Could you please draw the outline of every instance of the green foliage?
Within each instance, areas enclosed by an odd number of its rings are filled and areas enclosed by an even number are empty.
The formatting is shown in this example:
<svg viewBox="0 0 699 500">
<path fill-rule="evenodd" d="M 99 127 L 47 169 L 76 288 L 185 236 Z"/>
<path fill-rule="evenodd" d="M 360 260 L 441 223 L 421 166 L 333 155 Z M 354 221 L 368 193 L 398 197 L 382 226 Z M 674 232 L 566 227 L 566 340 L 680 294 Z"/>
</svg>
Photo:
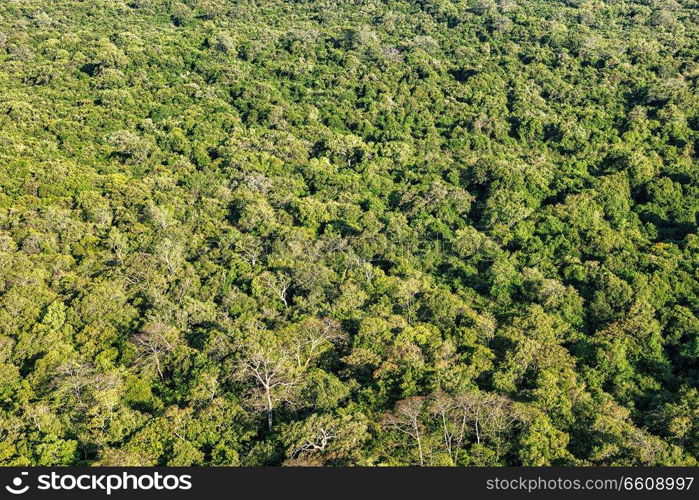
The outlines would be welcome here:
<svg viewBox="0 0 699 500">
<path fill-rule="evenodd" d="M 0 6 L 0 465 L 696 465 L 699 455 L 699 234 L 699 131 L 697 2 L 406 1 L 63 0 L 16 0 Z"/>
</svg>

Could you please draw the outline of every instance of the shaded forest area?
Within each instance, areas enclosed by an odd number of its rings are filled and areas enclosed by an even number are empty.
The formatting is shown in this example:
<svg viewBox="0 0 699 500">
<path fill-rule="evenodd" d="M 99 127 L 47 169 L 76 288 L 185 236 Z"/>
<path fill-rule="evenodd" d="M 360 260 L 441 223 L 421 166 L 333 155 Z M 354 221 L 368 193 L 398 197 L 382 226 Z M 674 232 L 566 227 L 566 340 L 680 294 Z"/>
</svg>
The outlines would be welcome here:
<svg viewBox="0 0 699 500">
<path fill-rule="evenodd" d="M 0 465 L 696 465 L 699 458 L 699 95 L 699 2 L 695 0 L 320 0 L 6 0 L 0 3 Z"/>
</svg>

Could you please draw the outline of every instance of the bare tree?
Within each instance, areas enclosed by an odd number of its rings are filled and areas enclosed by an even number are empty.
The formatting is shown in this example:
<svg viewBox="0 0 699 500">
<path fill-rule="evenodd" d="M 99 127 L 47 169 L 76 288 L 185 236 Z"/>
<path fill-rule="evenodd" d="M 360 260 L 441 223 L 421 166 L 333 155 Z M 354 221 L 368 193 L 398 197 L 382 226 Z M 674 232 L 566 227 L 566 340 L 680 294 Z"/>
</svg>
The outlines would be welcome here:
<svg viewBox="0 0 699 500">
<path fill-rule="evenodd" d="M 311 362 L 335 344 L 346 340 L 346 336 L 342 330 L 340 324 L 336 321 L 329 318 L 321 319 L 311 318 L 302 322 L 294 331 L 289 341 L 298 366 L 303 369 L 307 369 Z"/>
<path fill-rule="evenodd" d="M 243 255 L 253 268 L 264 253 L 264 248 L 259 239 L 249 234 L 241 234 L 240 237 L 236 238 L 232 245 L 235 250 Z"/>
<path fill-rule="evenodd" d="M 160 378 L 163 379 L 162 363 L 164 358 L 173 350 L 176 337 L 174 329 L 160 322 L 154 322 L 146 325 L 142 331 L 132 337 L 132 341 L 137 347 L 139 351 L 139 363 L 144 364 L 149 360 L 153 363 Z"/>
<path fill-rule="evenodd" d="M 329 462 L 336 464 L 351 462 L 357 457 L 356 453 L 361 449 L 361 444 L 368 438 L 366 421 L 363 416 L 351 415 L 312 414 L 304 420 L 293 422 L 283 427 L 280 438 L 287 447 L 287 465 L 322 465 Z"/>
<path fill-rule="evenodd" d="M 320 426 L 316 431 L 315 435 L 310 436 L 306 441 L 302 443 L 292 451 L 292 455 L 296 457 L 302 454 L 312 452 L 319 452 L 321 453 L 325 451 L 329 443 L 337 437 L 338 433 L 338 429 L 334 426 L 330 425 L 331 426 Z"/>
<path fill-rule="evenodd" d="M 157 254 L 162 262 L 166 267 L 169 274 L 172 275 L 180 268 L 184 259 L 184 249 L 181 244 L 169 238 L 165 238 L 157 247 Z"/>
<path fill-rule="evenodd" d="M 505 437 L 518 417 L 509 398 L 495 394 L 487 394 L 471 393 L 458 396 L 459 403 L 473 425 L 478 443 L 485 437 L 495 443 L 496 449 L 496 459 L 500 456 L 503 442 Z"/>
<path fill-rule="evenodd" d="M 454 462 L 463 443 L 466 430 L 467 420 L 465 413 L 462 411 L 454 397 L 443 392 L 438 392 L 432 399 L 429 410 L 431 416 L 439 420 L 442 432 L 442 439 L 448 454 Z"/>
<path fill-rule="evenodd" d="M 285 307 L 288 307 L 287 292 L 291 285 L 291 278 L 285 274 L 274 274 L 266 273 L 261 276 L 262 283 L 276 295 L 283 303 Z"/>
<path fill-rule="evenodd" d="M 297 374 L 293 360 L 292 353 L 272 337 L 272 333 L 262 330 L 258 330 L 245 340 L 234 368 L 234 378 L 240 380 L 249 380 L 256 384 L 252 394 L 253 398 L 265 411 L 269 430 L 273 429 L 273 415 L 274 409 L 280 401 L 288 400 L 289 389 L 297 383 Z"/>
<path fill-rule="evenodd" d="M 487 407 L 479 393 L 464 393 L 454 397 L 454 403 L 459 412 L 463 416 L 464 422 L 469 421 L 473 427 L 477 443 L 480 444 L 482 435 L 482 421 L 484 417 L 484 413 L 487 411 Z"/>
<path fill-rule="evenodd" d="M 87 408 L 86 395 L 90 386 L 90 382 L 94 372 L 94 367 L 88 363 L 79 361 L 69 361 L 57 367 L 51 386 L 60 396 L 69 395 L 75 410 L 82 410 Z"/>
<path fill-rule="evenodd" d="M 634 429 L 629 433 L 628 442 L 631 448 L 637 452 L 639 460 L 643 463 L 644 466 L 654 466 L 657 462 L 657 457 L 663 452 L 663 442 L 656 437 L 640 429 Z"/>
<path fill-rule="evenodd" d="M 420 465 L 424 466 L 424 456 L 422 440 L 423 436 L 423 426 L 421 418 L 426 401 L 426 397 L 414 396 L 401 401 L 396 406 L 395 411 L 388 414 L 384 420 L 384 427 L 395 430 L 403 434 L 407 435 L 415 441 L 418 449 L 419 461 Z"/>
<path fill-rule="evenodd" d="M 467 442 L 468 428 L 472 430 L 476 443 L 480 444 L 485 440 L 491 441 L 496 446 L 496 456 L 500 456 L 502 444 L 513 423 L 518 419 L 518 414 L 513 408 L 511 400 L 503 396 L 474 391 L 458 394 L 454 396 L 443 393 L 439 393 L 432 397 L 429 407 L 429 412 L 432 417 L 438 420 L 442 431 L 442 438 L 449 456 L 455 461 L 459 450 L 463 448 Z"/>
</svg>

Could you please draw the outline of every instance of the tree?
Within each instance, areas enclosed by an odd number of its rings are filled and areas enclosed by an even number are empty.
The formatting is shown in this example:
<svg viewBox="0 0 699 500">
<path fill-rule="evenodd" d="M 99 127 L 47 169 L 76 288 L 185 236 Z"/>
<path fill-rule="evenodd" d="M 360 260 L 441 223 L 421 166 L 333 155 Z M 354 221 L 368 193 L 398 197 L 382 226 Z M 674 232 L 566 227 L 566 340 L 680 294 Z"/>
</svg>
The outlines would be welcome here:
<svg viewBox="0 0 699 500">
<path fill-rule="evenodd" d="M 387 429 L 394 430 L 402 434 L 406 435 L 414 441 L 418 450 L 419 463 L 422 467 L 425 464 L 423 446 L 424 427 L 421 420 L 427 399 L 421 396 L 414 396 L 398 402 L 393 412 L 390 412 L 384 417 L 383 424 Z"/>
<path fill-rule="evenodd" d="M 291 390 L 298 382 L 300 374 L 292 352 L 271 332 L 256 327 L 241 340 L 233 370 L 233 376 L 235 380 L 250 381 L 254 384 L 251 396 L 253 405 L 262 407 L 266 415 L 267 427 L 270 432 L 273 428 L 273 416 L 275 407 L 281 402 L 289 401 L 292 396 Z"/>
<path fill-rule="evenodd" d="M 174 350 L 179 340 L 178 332 L 173 328 L 163 323 L 156 321 L 145 325 L 141 332 L 133 336 L 132 341 L 137 347 L 139 354 L 137 364 L 144 367 L 151 365 L 154 367 L 160 379 L 164 379 L 163 364 L 168 355 Z"/>
<path fill-rule="evenodd" d="M 289 306 L 287 294 L 292 284 L 291 278 L 285 273 L 272 273 L 266 272 L 259 276 L 259 281 L 264 288 L 268 290 L 279 300 L 283 303 L 284 307 L 288 307 Z"/>
<path fill-rule="evenodd" d="M 360 416 L 347 415 L 339 416 L 323 414 L 313 414 L 307 419 L 286 425 L 282 431 L 282 440 L 287 448 L 288 465 L 304 463 L 335 464 L 351 464 L 359 458 L 358 450 L 368 438 L 366 421 Z"/>
<path fill-rule="evenodd" d="M 312 362 L 329 349 L 335 345 L 346 341 L 347 337 L 338 322 L 329 318 L 320 319 L 316 318 L 308 318 L 299 324 L 292 327 L 290 331 L 287 331 L 289 348 L 292 352 L 298 366 L 302 370 L 306 370 Z"/>
<path fill-rule="evenodd" d="M 100 2 L 16 0 L 0 5 L 0 465 L 433 465 L 694 465 L 699 461 L 696 387 L 699 356 L 699 118 L 696 1 L 523 0 L 384 2 L 177 0 L 105 0 Z"/>
</svg>

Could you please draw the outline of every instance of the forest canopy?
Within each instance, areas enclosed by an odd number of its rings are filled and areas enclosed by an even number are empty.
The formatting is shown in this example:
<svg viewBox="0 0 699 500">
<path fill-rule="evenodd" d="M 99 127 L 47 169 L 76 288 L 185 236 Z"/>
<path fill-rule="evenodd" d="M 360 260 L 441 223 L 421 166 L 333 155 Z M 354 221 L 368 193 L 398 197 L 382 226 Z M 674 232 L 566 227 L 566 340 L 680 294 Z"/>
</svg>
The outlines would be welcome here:
<svg viewBox="0 0 699 500">
<path fill-rule="evenodd" d="M 256 466 L 261 465 L 696 465 L 699 457 L 699 2 L 695 0 L 60 0 L 7 0 L 0 3 L 0 465 Z"/>
</svg>

